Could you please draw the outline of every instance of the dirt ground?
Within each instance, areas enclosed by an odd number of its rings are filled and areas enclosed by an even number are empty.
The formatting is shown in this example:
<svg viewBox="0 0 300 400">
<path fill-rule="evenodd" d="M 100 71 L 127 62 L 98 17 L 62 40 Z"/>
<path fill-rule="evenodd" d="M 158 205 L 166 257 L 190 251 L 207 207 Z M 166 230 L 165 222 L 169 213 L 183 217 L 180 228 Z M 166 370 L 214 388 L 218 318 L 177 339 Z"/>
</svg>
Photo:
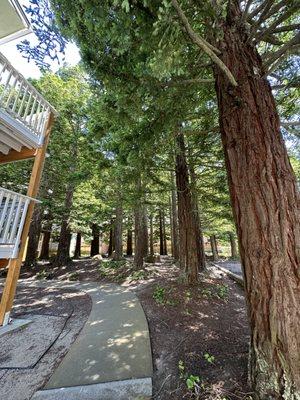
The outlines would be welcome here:
<svg viewBox="0 0 300 400">
<path fill-rule="evenodd" d="M 134 271 L 129 260 L 117 263 L 108 260 L 86 259 L 77 260 L 61 268 L 52 269 L 48 264 L 39 265 L 33 269 L 23 270 L 22 278 L 35 276 L 39 279 L 53 279 L 116 282 L 133 290 L 140 300 L 148 320 L 153 354 L 154 372 L 153 382 L 154 386 L 153 399 L 169 400 L 196 399 L 224 400 L 251 399 L 251 392 L 247 385 L 247 363 L 249 335 L 243 291 L 238 285 L 214 267 L 209 266 L 207 272 L 201 275 L 201 283 L 195 287 L 188 287 L 183 282 L 180 270 L 174 265 L 169 257 L 163 257 L 160 263 L 149 264 L 141 271 Z"/>
<path fill-rule="evenodd" d="M 36 391 L 44 386 L 69 349 L 87 320 L 91 309 L 91 299 L 85 293 L 73 290 L 46 289 L 27 287 L 23 285 L 19 285 L 13 311 L 12 318 L 16 317 L 31 320 L 30 324 L 0 337 L 0 399 L 11 400 L 29 400 Z"/>
</svg>

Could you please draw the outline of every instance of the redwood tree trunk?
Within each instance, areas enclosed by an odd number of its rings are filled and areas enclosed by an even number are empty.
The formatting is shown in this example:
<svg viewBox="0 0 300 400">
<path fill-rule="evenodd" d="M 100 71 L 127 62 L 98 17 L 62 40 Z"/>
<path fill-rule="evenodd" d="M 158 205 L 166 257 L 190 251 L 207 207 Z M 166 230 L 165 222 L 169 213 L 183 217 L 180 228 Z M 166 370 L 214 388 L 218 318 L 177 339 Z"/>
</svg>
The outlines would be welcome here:
<svg viewBox="0 0 300 400">
<path fill-rule="evenodd" d="M 127 256 L 132 256 L 133 252 L 133 236 L 132 227 L 129 227 L 127 231 L 127 247 L 126 252 Z"/>
<path fill-rule="evenodd" d="M 179 248 L 178 227 L 178 216 L 177 207 L 176 192 L 175 188 L 173 188 L 171 194 L 171 222 L 172 242 L 172 255 L 176 263 L 179 259 Z M 175 174 L 171 173 L 172 186 L 174 183 L 174 175 Z"/>
<path fill-rule="evenodd" d="M 144 251 L 144 240 L 143 223 L 143 219 L 141 207 L 138 204 L 135 208 L 134 214 L 135 232 L 135 240 L 134 263 L 135 267 L 139 269 L 143 267 Z"/>
<path fill-rule="evenodd" d="M 93 225 L 92 223 L 92 236 L 90 252 L 91 257 L 92 257 L 99 254 L 100 242 L 100 230 L 98 225 L 94 223 Z"/>
<path fill-rule="evenodd" d="M 163 210 L 162 215 L 162 220 L 163 236 L 163 254 L 165 255 L 169 254 L 167 252 L 167 242 L 166 229 L 165 218 L 165 214 Z"/>
<path fill-rule="evenodd" d="M 142 207 L 142 226 L 143 244 L 143 256 L 146 257 L 149 253 L 149 242 L 148 225 L 148 221 L 147 208 L 144 203 Z"/>
<path fill-rule="evenodd" d="M 220 127 L 224 149 L 231 198 L 238 236 L 241 260 L 244 268 L 244 276 L 251 331 L 250 364 L 249 376 L 254 389 L 261 400 L 270 399 L 279 399 L 300 400 L 300 289 L 300 226 L 299 215 L 300 201 L 296 181 L 280 130 L 280 123 L 270 85 L 264 75 L 261 59 L 254 47 L 246 42 L 248 36 L 239 24 L 240 12 L 237 1 L 232 1 L 228 16 L 220 27 L 223 32 L 220 48 L 222 59 L 230 69 L 238 83 L 236 88 L 232 87 L 221 70 L 215 69 L 216 86 L 219 108 Z"/>
<path fill-rule="evenodd" d="M 197 247 L 198 255 L 198 256 L 201 261 L 200 266 L 200 270 L 203 270 L 205 267 L 205 259 L 204 242 L 201 224 L 200 214 L 199 209 L 197 189 L 196 188 L 196 183 L 197 179 L 193 163 L 191 160 L 189 164 L 190 178 L 191 178 L 192 204 L 194 217 L 193 219 L 195 226 L 194 228 L 199 242 Z M 190 147 L 189 150 L 190 152 Z"/>
<path fill-rule="evenodd" d="M 81 232 L 77 232 L 76 239 L 75 249 L 74 254 L 74 259 L 75 257 L 77 259 L 81 257 Z"/>
<path fill-rule="evenodd" d="M 153 215 L 151 214 L 149 219 L 150 223 L 150 228 L 149 245 L 149 255 L 152 256 L 154 255 L 154 245 L 153 228 Z"/>
<path fill-rule="evenodd" d="M 211 249 L 212 253 L 212 257 L 213 261 L 217 261 L 219 260 L 217 244 L 216 236 L 215 235 L 211 235 L 210 238 Z"/>
<path fill-rule="evenodd" d="M 25 263 L 25 265 L 30 266 L 35 264 L 37 260 L 38 254 L 37 255 L 39 241 L 41 230 L 42 211 L 42 207 L 38 204 L 35 208 L 30 226 L 26 256 Z"/>
<path fill-rule="evenodd" d="M 199 280 L 198 270 L 204 268 L 202 258 L 199 257 L 199 249 L 198 251 L 199 241 L 198 232 L 195 228 L 192 195 L 190 186 L 188 169 L 185 150 L 184 136 L 180 131 L 176 136 L 177 151 L 176 158 L 176 179 L 178 202 L 179 239 L 180 241 L 180 263 L 186 274 L 186 279 L 189 284 L 196 284 Z"/>
<path fill-rule="evenodd" d="M 121 260 L 123 257 L 123 209 L 121 204 L 119 204 L 116 209 L 116 216 L 114 228 L 114 235 L 115 251 L 113 257 L 114 260 L 117 261 Z"/>
<path fill-rule="evenodd" d="M 49 258 L 49 251 L 51 235 L 51 228 L 48 228 L 50 229 L 44 231 L 43 234 L 43 238 L 42 243 L 41 250 L 39 258 L 42 260 L 48 260 Z"/>
<path fill-rule="evenodd" d="M 111 256 L 114 250 L 114 236 L 113 223 L 114 223 L 112 219 L 111 221 L 111 225 L 109 233 L 109 239 L 108 254 L 109 258 Z"/>
<path fill-rule="evenodd" d="M 163 221 L 162 212 L 160 208 L 159 213 L 159 231 L 160 247 L 160 255 L 164 255 L 164 247 L 163 230 Z"/>
<path fill-rule="evenodd" d="M 69 225 L 69 221 L 71 209 L 73 201 L 74 187 L 70 184 L 67 188 L 66 192 L 65 203 L 65 207 L 64 212 L 62 218 L 60 233 L 58 248 L 56 257 L 54 263 L 59 266 L 64 264 L 70 260 L 70 254 L 69 256 L 70 246 L 71 234 Z"/>
<path fill-rule="evenodd" d="M 229 236 L 231 249 L 231 257 L 235 259 L 238 258 L 238 254 L 237 249 L 235 238 L 233 232 L 229 232 Z"/>
</svg>

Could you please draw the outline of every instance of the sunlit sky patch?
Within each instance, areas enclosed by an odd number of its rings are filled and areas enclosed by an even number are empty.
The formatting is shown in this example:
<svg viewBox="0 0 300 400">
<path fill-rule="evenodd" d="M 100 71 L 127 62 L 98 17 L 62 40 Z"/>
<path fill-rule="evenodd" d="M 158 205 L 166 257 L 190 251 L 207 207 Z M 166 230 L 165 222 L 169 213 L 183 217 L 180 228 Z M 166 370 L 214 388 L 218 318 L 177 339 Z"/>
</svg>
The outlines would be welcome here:
<svg viewBox="0 0 300 400">
<path fill-rule="evenodd" d="M 32 33 L 25 36 L 2 45 L 0 45 L 0 51 L 11 63 L 25 78 L 38 78 L 41 76 L 41 72 L 32 59 L 29 63 L 22 55 L 21 55 L 17 48 L 17 44 L 21 42 L 25 38 L 32 43 L 34 43 L 36 39 L 34 34 Z M 72 66 L 77 64 L 80 60 L 79 50 L 75 44 L 69 43 L 66 48 L 65 53 L 64 60 L 62 57 L 61 61 L 67 64 Z M 54 72 L 58 70 L 62 65 L 61 63 L 60 65 L 55 61 L 50 61 L 51 69 Z M 29 4 L 28 0 L 24 0 L 20 2 L 23 7 Z"/>
</svg>

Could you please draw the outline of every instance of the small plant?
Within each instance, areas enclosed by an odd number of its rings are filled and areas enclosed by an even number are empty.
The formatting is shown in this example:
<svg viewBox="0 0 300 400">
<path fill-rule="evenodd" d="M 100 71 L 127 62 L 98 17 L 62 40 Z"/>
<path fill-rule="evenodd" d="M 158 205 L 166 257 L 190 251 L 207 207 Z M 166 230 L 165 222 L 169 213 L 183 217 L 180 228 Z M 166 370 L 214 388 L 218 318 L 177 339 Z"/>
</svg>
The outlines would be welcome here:
<svg viewBox="0 0 300 400">
<path fill-rule="evenodd" d="M 131 279 L 132 280 L 138 280 L 145 279 L 146 277 L 146 272 L 142 270 L 138 271 L 134 271 L 131 275 L 130 277 Z"/>
<path fill-rule="evenodd" d="M 126 260 L 114 261 L 116 260 L 109 260 L 107 261 L 102 261 L 100 264 L 100 269 L 104 268 L 107 269 L 116 269 L 121 267 L 125 265 L 126 264 Z"/>
<path fill-rule="evenodd" d="M 200 378 L 201 377 L 190 374 L 186 380 L 186 384 L 188 389 L 194 391 L 199 388 L 198 382 L 199 384 L 200 382 Z"/>
<path fill-rule="evenodd" d="M 165 300 L 165 288 L 161 286 L 157 285 L 153 293 L 153 297 L 155 301 L 159 304 L 164 304 Z"/>
<path fill-rule="evenodd" d="M 68 278 L 69 278 L 69 281 L 76 281 L 78 280 L 80 275 L 79 274 L 78 272 L 74 272 L 70 273 L 70 274 Z"/>
<path fill-rule="evenodd" d="M 179 360 L 178 365 L 179 375 L 182 380 L 185 376 L 185 368 L 184 364 L 182 360 Z"/>
<path fill-rule="evenodd" d="M 213 294 L 211 289 L 205 288 L 206 289 L 202 289 L 201 294 L 203 297 L 208 298 L 212 298 Z"/>
<path fill-rule="evenodd" d="M 217 296 L 221 299 L 226 299 L 228 297 L 229 293 L 229 289 L 228 285 L 219 285 L 217 291 Z"/>
<path fill-rule="evenodd" d="M 185 294 L 185 301 L 188 302 L 191 300 L 192 296 L 191 291 L 189 290 L 187 290 Z"/>
<path fill-rule="evenodd" d="M 52 274 L 50 273 L 52 272 L 47 271 L 44 269 L 40 271 L 35 275 L 35 278 L 38 280 L 48 279 L 51 279 Z"/>
<path fill-rule="evenodd" d="M 204 356 L 205 359 L 208 363 L 213 364 L 215 360 L 215 357 L 212 355 L 208 353 L 205 353 Z"/>
</svg>

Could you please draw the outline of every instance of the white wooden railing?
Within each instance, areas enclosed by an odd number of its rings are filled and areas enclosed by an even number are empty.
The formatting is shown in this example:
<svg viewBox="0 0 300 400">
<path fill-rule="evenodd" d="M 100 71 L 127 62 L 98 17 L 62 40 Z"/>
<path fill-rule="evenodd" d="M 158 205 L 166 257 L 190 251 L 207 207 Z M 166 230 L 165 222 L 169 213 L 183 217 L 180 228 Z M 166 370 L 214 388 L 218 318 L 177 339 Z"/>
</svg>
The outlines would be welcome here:
<svg viewBox="0 0 300 400">
<path fill-rule="evenodd" d="M 37 137 L 37 142 L 42 144 L 43 135 L 45 126 L 50 110 L 54 110 L 51 106 L 39 93 L 9 62 L 0 52 L 0 108 L 28 129 Z"/>
<path fill-rule="evenodd" d="M 31 201 L 39 202 L 37 200 L 0 187 L 0 259 L 7 258 L 16 258 L 18 255 L 18 251 L 23 228 L 27 212 L 28 207 Z"/>
</svg>

